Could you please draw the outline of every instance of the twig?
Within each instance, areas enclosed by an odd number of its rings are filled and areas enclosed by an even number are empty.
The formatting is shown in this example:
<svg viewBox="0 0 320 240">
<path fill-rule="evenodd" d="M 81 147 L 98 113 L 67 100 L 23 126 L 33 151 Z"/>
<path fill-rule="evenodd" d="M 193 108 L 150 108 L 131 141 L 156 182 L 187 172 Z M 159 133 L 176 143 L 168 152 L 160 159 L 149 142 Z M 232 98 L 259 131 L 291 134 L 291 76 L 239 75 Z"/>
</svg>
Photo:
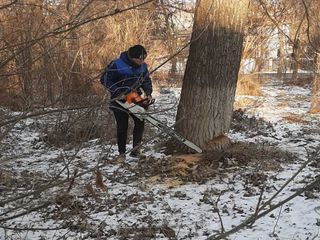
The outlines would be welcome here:
<svg viewBox="0 0 320 240">
<path fill-rule="evenodd" d="M 293 174 L 277 192 L 267 201 L 263 204 L 259 210 L 260 212 L 263 209 L 272 202 L 273 199 L 276 198 L 289 183 L 292 182 L 295 177 L 306 167 L 309 163 L 313 161 L 313 159 L 311 158 L 309 158 L 308 161 L 307 161 L 303 164 L 302 165 L 295 174 Z M 308 151 L 307 154 L 309 155 Z"/>
<path fill-rule="evenodd" d="M 275 235 L 276 225 L 277 227 L 278 221 L 279 221 L 282 210 L 283 205 L 281 205 L 280 208 L 279 212 L 275 225 L 273 229 L 273 233 L 272 231 L 273 237 Z"/>
<path fill-rule="evenodd" d="M 68 186 L 67 192 L 70 192 L 71 189 L 74 184 L 76 176 L 77 176 L 78 170 L 79 169 L 75 169 L 74 172 L 73 176 L 70 181 L 69 188 Z"/>
<path fill-rule="evenodd" d="M 85 109 L 93 107 L 97 107 L 105 105 L 105 103 L 99 103 L 97 104 L 93 104 L 85 106 L 77 107 L 62 108 L 49 110 L 36 112 L 30 113 L 25 113 L 18 117 L 15 117 L 3 122 L 0 122 L 0 127 L 2 127 L 6 125 L 19 122 L 21 120 L 38 116 L 41 116 L 53 113 L 60 113 L 66 111 L 71 111 Z"/>
<path fill-rule="evenodd" d="M 0 219 L 0 222 L 4 222 L 10 220 L 26 215 L 32 212 L 36 211 L 40 209 L 48 206 L 52 204 L 52 201 L 48 201 L 40 205 L 33 208 L 27 210 L 21 213 L 5 218 Z"/>
<path fill-rule="evenodd" d="M 319 54 L 320 52 L 317 46 L 315 46 L 311 40 L 310 35 L 310 18 L 308 8 L 305 1 L 303 0 L 301 0 L 305 9 L 305 12 L 307 20 L 307 33 L 308 41 L 310 45 L 315 52 Z"/>
<path fill-rule="evenodd" d="M 26 48 L 31 47 L 38 43 L 39 41 L 49 37 L 55 36 L 64 33 L 69 32 L 81 26 L 97 20 L 109 17 L 128 11 L 135 9 L 152 2 L 153 0 L 149 0 L 143 2 L 124 9 L 115 9 L 113 12 L 83 20 L 75 24 L 74 20 L 58 27 L 52 31 L 45 34 L 38 38 L 31 41 L 25 46 Z M 10 56 L 5 60 L 1 62 L 0 67 L 0 69 L 4 67 L 5 66 L 18 55 L 22 53 L 24 49 L 21 49 L 21 50 Z"/>
<path fill-rule="evenodd" d="M 265 184 L 264 184 L 261 190 L 260 194 L 256 208 L 254 215 L 257 216 L 260 210 L 260 206 L 262 199 L 265 188 Z M 251 226 L 255 223 L 253 222 L 249 225 Z"/>
<path fill-rule="evenodd" d="M 30 200 L 25 203 L 13 208 L 7 209 L 9 210 L 3 211 L 0 215 L 0 217 L 4 215 L 7 215 L 12 212 L 21 209 L 19 208 L 24 208 L 22 207 L 27 206 L 31 201 L 32 203 L 32 199 L 28 199 Z"/>
<path fill-rule="evenodd" d="M 273 22 L 276 27 L 281 33 L 282 34 L 286 37 L 291 44 L 294 44 L 294 42 L 282 29 L 279 25 L 279 21 L 278 23 L 270 14 L 266 6 L 264 5 L 266 5 L 262 0 L 258 0 L 259 4 L 261 5 L 265 12 L 268 18 Z"/>
<path fill-rule="evenodd" d="M 0 225 L 0 228 L 7 229 L 7 230 L 22 231 L 50 231 L 63 229 L 64 227 L 48 228 L 32 227 L 18 228 L 20 227 L 9 227 L 4 225 Z"/>
<path fill-rule="evenodd" d="M 5 4 L 1 6 L 0 5 L 0 10 L 4 9 L 16 3 L 17 3 L 18 0 L 13 0 L 13 1 L 7 4 Z"/>
<path fill-rule="evenodd" d="M 232 229 L 224 233 L 217 236 L 216 235 L 208 237 L 207 240 L 217 240 L 225 238 L 230 235 L 237 232 L 247 226 L 253 221 L 255 221 L 266 215 L 279 207 L 293 199 L 301 194 L 306 191 L 313 188 L 315 186 L 320 183 L 320 176 L 318 176 L 314 181 L 307 185 L 303 188 L 298 190 L 298 191 L 282 201 L 273 206 L 269 209 L 257 215 L 258 216 L 253 215 L 243 222 Z"/>
<path fill-rule="evenodd" d="M 37 195 L 44 191 L 49 189 L 63 184 L 71 180 L 67 178 L 66 179 L 58 181 L 59 180 L 52 181 L 48 184 L 41 187 L 34 191 L 10 198 L 4 201 L 0 202 L 0 206 L 3 205 L 22 199 L 29 196 L 36 195 Z M 95 171 L 96 167 L 96 166 L 91 168 L 76 175 L 75 178 L 77 178 L 89 173 Z M 104 166 L 102 165 L 98 166 L 100 167 Z"/>
<path fill-rule="evenodd" d="M 225 233 L 225 230 L 222 218 L 220 212 L 219 208 L 218 207 L 218 203 L 220 200 L 220 198 L 223 193 L 222 191 L 219 195 L 217 200 L 215 204 L 216 206 L 217 213 L 220 221 L 221 228 L 221 232 L 222 234 Z"/>
</svg>

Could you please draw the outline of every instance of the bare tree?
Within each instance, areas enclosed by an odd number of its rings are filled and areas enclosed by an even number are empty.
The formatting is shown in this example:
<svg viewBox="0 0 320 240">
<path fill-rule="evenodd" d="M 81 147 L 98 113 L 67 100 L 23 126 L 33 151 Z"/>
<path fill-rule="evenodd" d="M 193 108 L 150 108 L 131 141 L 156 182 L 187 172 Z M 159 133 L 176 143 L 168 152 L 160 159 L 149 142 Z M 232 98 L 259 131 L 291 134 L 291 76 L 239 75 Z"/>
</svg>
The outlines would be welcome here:
<svg viewBox="0 0 320 240">
<path fill-rule="evenodd" d="M 74 101 L 83 102 L 85 96 L 90 95 L 96 91 L 95 80 L 106 63 L 105 58 L 110 59 L 119 53 L 120 46 L 123 50 L 130 44 L 140 42 L 144 43 L 149 42 L 151 29 L 153 25 L 149 18 L 152 13 L 147 4 L 153 0 L 135 2 L 129 1 L 116 2 L 112 1 L 67 1 L 22 0 L 24 1 L 7 1 L 0 6 L 0 17 L 1 21 L 0 32 L 0 55 L 2 60 L 0 64 L 1 98 L 7 97 L 13 99 L 13 95 L 25 100 L 21 105 L 48 104 L 60 103 L 69 104 Z M 141 21 L 148 27 L 141 29 Z M 124 39 L 118 39 L 125 35 L 130 38 Z M 117 15 L 121 13 L 121 22 Z M 113 20 L 117 25 L 110 24 Z M 122 41 L 122 44 L 115 44 Z M 146 6 L 144 10 L 140 8 Z"/>
<path fill-rule="evenodd" d="M 319 59 L 320 55 L 320 33 L 319 35 L 320 27 L 320 18 L 319 14 L 320 8 L 320 0 L 313 0 L 309 2 L 309 6 L 305 0 L 303 2 L 307 16 L 308 24 L 308 28 L 307 32 L 308 38 L 310 42 L 310 48 L 312 49 L 314 58 L 314 72 L 312 84 L 312 91 L 310 111 L 312 113 L 319 113 L 320 111 L 320 63 Z"/>
<path fill-rule="evenodd" d="M 230 124 L 241 57 L 243 38 L 243 27 L 248 7 L 248 0 L 237 1 L 233 0 L 221 1 L 215 1 L 205 0 L 197 2 L 190 51 L 182 86 L 181 99 L 179 103 L 176 121 L 179 122 L 176 128 L 181 134 L 203 148 L 212 140 L 228 131 Z"/>
</svg>

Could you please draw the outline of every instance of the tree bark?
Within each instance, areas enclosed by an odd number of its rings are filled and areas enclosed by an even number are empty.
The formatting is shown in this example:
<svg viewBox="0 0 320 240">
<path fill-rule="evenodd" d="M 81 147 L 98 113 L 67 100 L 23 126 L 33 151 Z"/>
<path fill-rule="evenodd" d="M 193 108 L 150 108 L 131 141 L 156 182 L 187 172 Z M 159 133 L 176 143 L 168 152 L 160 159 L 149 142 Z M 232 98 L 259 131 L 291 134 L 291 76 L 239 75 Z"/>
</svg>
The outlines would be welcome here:
<svg viewBox="0 0 320 240">
<path fill-rule="evenodd" d="M 298 71 L 300 67 L 299 58 L 300 60 L 300 49 L 299 38 L 294 44 L 293 48 L 292 57 L 292 76 L 291 78 L 292 82 L 297 84 L 298 82 Z"/>
<path fill-rule="evenodd" d="M 23 96 L 27 104 L 33 100 L 33 86 L 32 65 L 32 49 L 24 44 L 25 45 L 22 45 L 23 50 L 19 56 L 17 56 L 18 68 L 20 69 L 21 85 Z M 29 24 L 30 28 L 29 29 L 21 31 L 21 42 L 27 42 L 31 40 L 31 27 Z"/>
<path fill-rule="evenodd" d="M 285 55 L 285 39 L 282 33 L 279 30 L 278 35 L 279 41 L 278 58 L 279 62 L 278 64 L 277 75 L 280 80 L 281 80 L 285 77 L 286 73 Z"/>
<path fill-rule="evenodd" d="M 313 70 L 314 72 L 312 81 L 311 102 L 310 109 L 310 113 L 320 113 L 320 59 L 319 61 L 320 53 L 320 28 L 319 24 L 320 20 L 319 12 L 320 8 L 320 0 L 314 0 L 310 2 L 309 9 L 309 18 L 308 23 L 311 31 L 309 34 L 312 46 L 312 48 L 314 52 L 314 59 Z"/>
<path fill-rule="evenodd" d="M 172 18 L 174 14 L 170 12 L 165 5 L 164 1 L 162 0 L 160 1 L 162 10 L 164 16 L 165 24 L 165 31 L 167 47 L 168 52 L 171 57 L 177 50 L 177 39 L 175 35 L 176 35 L 174 24 L 174 22 Z M 169 73 L 169 77 L 171 78 L 171 82 L 173 82 L 177 75 L 177 57 L 175 57 L 169 62 L 171 63 L 171 67 Z"/>
<path fill-rule="evenodd" d="M 229 131 L 238 76 L 242 51 L 243 37 L 243 24 L 248 8 L 248 0 L 223 0 L 215 1 L 207 0 L 197 1 L 191 44 L 183 82 L 180 100 L 176 119 L 177 123 L 176 130 L 188 139 L 192 141 L 203 149 L 207 149 L 207 144 L 216 137 L 220 136 Z"/>
<path fill-rule="evenodd" d="M 314 61 L 315 68 L 314 69 L 314 75 L 312 83 L 311 102 L 310 109 L 310 113 L 320 113 L 320 77 L 319 75 L 320 71 L 319 54 L 317 54 Z"/>
<path fill-rule="evenodd" d="M 43 53 L 44 51 L 43 58 L 43 64 L 42 68 L 43 78 L 44 79 L 43 82 L 45 86 L 46 95 L 44 100 L 51 104 L 52 103 L 54 102 L 54 98 L 55 98 L 53 89 L 53 85 L 55 81 L 53 77 L 52 64 L 53 63 L 49 63 L 52 61 L 49 52 L 49 44 L 47 43 L 47 39 L 45 39 L 42 41 Z"/>
</svg>

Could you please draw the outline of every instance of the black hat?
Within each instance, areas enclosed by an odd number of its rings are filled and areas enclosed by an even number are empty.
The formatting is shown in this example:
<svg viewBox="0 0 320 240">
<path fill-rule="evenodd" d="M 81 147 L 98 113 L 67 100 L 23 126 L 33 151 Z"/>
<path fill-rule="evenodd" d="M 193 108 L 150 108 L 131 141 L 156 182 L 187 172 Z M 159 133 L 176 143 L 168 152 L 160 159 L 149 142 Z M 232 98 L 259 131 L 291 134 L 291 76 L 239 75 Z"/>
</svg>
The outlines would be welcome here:
<svg viewBox="0 0 320 240">
<path fill-rule="evenodd" d="M 128 53 L 131 58 L 144 59 L 146 58 L 147 54 L 146 50 L 145 49 L 142 45 L 135 45 L 133 46 L 128 49 Z"/>
</svg>

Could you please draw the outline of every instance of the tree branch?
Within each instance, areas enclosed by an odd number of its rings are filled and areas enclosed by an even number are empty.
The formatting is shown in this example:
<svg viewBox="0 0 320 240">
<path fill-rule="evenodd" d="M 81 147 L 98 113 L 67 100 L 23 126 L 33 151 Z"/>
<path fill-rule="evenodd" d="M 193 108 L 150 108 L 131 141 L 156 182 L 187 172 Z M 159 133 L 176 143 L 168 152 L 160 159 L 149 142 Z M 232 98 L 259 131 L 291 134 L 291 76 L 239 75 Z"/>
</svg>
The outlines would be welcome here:
<svg viewBox="0 0 320 240">
<path fill-rule="evenodd" d="M 253 215 L 247 219 L 247 220 L 230 230 L 222 234 L 208 237 L 207 240 L 218 240 L 223 239 L 232 234 L 235 233 L 244 228 L 254 221 L 255 221 L 266 215 L 281 206 L 298 196 L 308 190 L 313 188 L 315 186 L 320 183 L 320 176 L 318 176 L 315 180 L 287 198 L 273 206 L 269 209 L 257 215 Z"/>
<path fill-rule="evenodd" d="M 155 0 L 149 0 L 143 2 L 124 9 L 115 9 L 114 12 L 95 17 L 94 17 L 80 21 L 80 22 L 73 25 L 73 24 L 75 20 L 72 21 L 67 23 L 60 26 L 54 30 L 43 35 L 42 36 L 32 40 L 33 41 L 23 43 L 29 43 L 24 47 L 27 48 L 31 47 L 41 40 L 50 37 L 62 34 L 63 33 L 69 32 L 81 26 L 97 20 L 109 17 L 128 11 L 138 8 L 151 2 Z M 1 62 L 0 67 L 0 69 L 4 67 L 5 66 L 18 55 L 22 53 L 24 50 L 24 48 L 14 54 L 10 56 L 5 60 Z M 65 29 L 62 29 L 70 25 L 72 25 L 73 26 L 71 26 Z"/>
<path fill-rule="evenodd" d="M 5 4 L 1 6 L 0 5 L 0 10 L 2 10 L 9 7 L 14 4 L 17 3 L 18 0 L 13 0 L 13 1 L 7 4 Z"/>
</svg>

